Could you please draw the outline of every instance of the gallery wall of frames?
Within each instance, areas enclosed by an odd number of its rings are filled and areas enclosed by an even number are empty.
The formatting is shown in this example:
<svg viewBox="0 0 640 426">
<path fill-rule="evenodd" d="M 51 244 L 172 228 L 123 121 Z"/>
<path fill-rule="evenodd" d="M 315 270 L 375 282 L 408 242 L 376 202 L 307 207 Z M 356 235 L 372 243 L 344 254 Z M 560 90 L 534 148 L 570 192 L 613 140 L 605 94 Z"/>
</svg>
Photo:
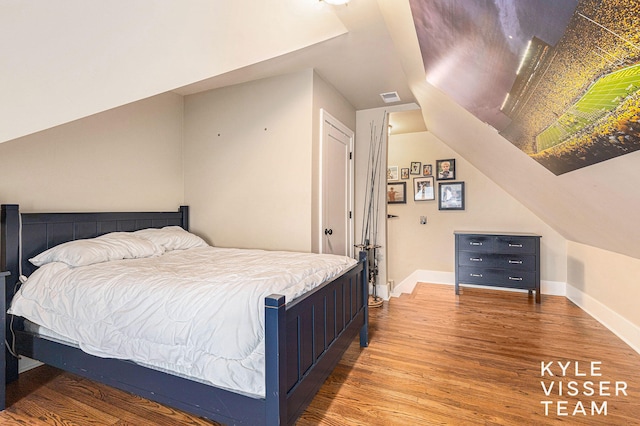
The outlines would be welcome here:
<svg viewBox="0 0 640 426">
<path fill-rule="evenodd" d="M 465 182 L 456 180 L 456 162 L 454 158 L 436 160 L 435 164 L 416 161 L 412 161 L 407 167 L 394 165 L 388 166 L 387 175 L 387 204 L 405 204 L 409 202 L 422 202 L 437 201 L 439 210 L 445 211 L 450 210 L 465 210 Z"/>
</svg>

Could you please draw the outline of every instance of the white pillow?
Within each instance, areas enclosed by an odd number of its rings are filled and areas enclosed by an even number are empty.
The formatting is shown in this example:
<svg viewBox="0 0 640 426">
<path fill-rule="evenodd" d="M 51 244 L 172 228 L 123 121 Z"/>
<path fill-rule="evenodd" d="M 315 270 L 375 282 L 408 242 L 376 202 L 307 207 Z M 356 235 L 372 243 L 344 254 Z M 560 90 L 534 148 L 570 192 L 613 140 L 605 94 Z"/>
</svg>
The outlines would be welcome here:
<svg viewBox="0 0 640 426">
<path fill-rule="evenodd" d="M 200 237 L 185 230 L 179 226 L 168 226 L 163 228 L 149 228 L 133 232 L 135 236 L 148 240 L 161 247 L 166 251 L 189 249 L 189 248 L 204 247 L 209 245 Z"/>
<path fill-rule="evenodd" d="M 84 266 L 113 260 L 152 257 L 162 254 L 162 248 L 145 239 L 139 238 L 128 232 L 113 232 L 96 238 L 75 240 L 55 246 L 30 259 L 31 264 L 38 266 L 53 262 L 63 262 L 73 267 Z"/>
</svg>

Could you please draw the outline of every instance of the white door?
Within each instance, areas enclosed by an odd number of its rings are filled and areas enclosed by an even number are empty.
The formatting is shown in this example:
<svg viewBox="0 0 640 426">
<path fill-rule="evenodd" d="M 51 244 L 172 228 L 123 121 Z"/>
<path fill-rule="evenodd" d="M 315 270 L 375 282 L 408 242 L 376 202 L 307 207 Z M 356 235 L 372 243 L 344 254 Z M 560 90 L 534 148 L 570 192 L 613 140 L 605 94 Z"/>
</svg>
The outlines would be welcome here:
<svg viewBox="0 0 640 426">
<path fill-rule="evenodd" d="M 321 118 L 322 122 L 322 148 L 321 185 L 321 216 L 320 223 L 321 252 L 326 253 L 353 256 L 353 189 L 352 157 L 354 133 L 340 122 L 322 110 Z"/>
</svg>

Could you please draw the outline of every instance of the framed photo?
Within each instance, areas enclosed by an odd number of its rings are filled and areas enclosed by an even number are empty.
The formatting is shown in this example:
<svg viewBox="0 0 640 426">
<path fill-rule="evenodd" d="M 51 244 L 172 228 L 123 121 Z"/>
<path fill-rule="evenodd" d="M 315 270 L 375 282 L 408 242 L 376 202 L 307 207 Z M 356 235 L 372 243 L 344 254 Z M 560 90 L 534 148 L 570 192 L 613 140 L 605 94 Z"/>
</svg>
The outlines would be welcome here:
<svg viewBox="0 0 640 426">
<path fill-rule="evenodd" d="M 406 182 L 394 182 L 388 183 L 387 192 L 387 204 L 406 204 Z"/>
<path fill-rule="evenodd" d="M 387 173 L 387 180 L 390 181 L 395 181 L 399 180 L 398 166 L 388 166 Z"/>
<path fill-rule="evenodd" d="M 410 174 L 415 175 L 419 175 L 421 172 L 421 163 L 419 162 L 411 162 Z"/>
<path fill-rule="evenodd" d="M 423 167 L 423 176 L 431 176 L 432 174 L 432 165 L 430 164 L 424 164 Z"/>
<path fill-rule="evenodd" d="M 401 168 L 401 179 L 409 179 L 409 168 Z"/>
<path fill-rule="evenodd" d="M 447 159 L 443 160 L 436 160 L 437 178 L 439 180 L 455 180 L 455 159 Z"/>
<path fill-rule="evenodd" d="M 465 187 L 464 182 L 451 182 L 449 183 L 439 183 L 439 201 L 438 206 L 439 210 L 465 210 Z"/>
<path fill-rule="evenodd" d="M 419 177 L 413 179 L 414 201 L 418 201 L 435 200 L 434 179 L 432 175 L 427 177 Z"/>
</svg>

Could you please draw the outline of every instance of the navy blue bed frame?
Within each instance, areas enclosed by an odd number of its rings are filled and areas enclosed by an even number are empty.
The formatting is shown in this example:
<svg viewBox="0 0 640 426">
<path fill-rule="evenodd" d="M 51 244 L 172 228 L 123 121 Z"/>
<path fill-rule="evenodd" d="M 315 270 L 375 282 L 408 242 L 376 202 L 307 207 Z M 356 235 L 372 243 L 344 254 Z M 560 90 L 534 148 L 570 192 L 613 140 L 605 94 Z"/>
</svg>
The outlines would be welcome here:
<svg viewBox="0 0 640 426">
<path fill-rule="evenodd" d="M 6 279 L 5 291 L 0 292 L 0 307 L 4 307 L 1 316 L 7 327 L 0 327 L 2 337 L 10 342 L 15 339 L 14 349 L 18 354 L 161 403 L 225 424 L 252 425 L 276 425 L 293 424 L 313 398 L 358 333 L 362 348 L 368 345 L 368 292 L 366 254 L 360 252 L 358 264 L 339 277 L 286 304 L 283 295 L 271 295 L 265 299 L 265 328 L 266 398 L 253 398 L 141 366 L 128 361 L 95 357 L 77 349 L 23 330 L 21 318 L 14 318 L 12 331 L 9 327 L 10 320 L 5 313 L 13 296 L 19 273 L 27 276 L 36 268 L 27 260 L 36 254 L 58 244 L 72 240 L 93 237 L 114 231 L 132 231 L 145 228 L 178 225 L 188 230 L 188 207 L 184 206 L 177 212 L 55 213 L 20 213 L 18 205 L 1 205 L 1 220 L 0 285 Z M 0 370 L 0 409 L 6 408 L 6 384 L 18 379 L 18 359 L 8 352 L 0 351 L 0 360 L 7 368 Z"/>
</svg>

